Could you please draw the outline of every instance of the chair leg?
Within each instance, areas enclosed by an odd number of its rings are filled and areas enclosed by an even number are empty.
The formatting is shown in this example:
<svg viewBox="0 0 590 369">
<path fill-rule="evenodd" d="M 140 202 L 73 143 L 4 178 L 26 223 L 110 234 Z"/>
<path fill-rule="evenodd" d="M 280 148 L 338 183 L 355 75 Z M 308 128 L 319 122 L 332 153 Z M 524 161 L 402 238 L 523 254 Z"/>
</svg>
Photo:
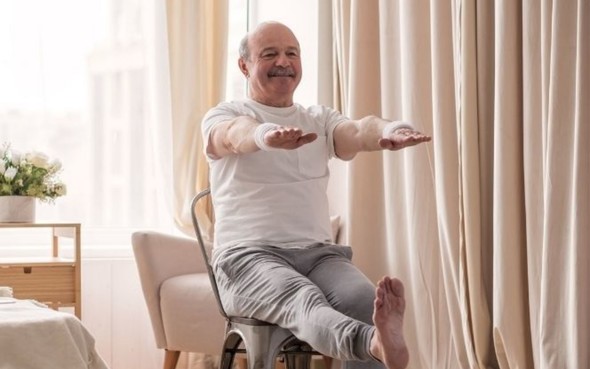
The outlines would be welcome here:
<svg viewBox="0 0 590 369">
<path fill-rule="evenodd" d="M 311 353 L 309 354 L 305 354 L 299 353 L 293 354 L 285 353 L 285 365 L 286 369 L 311 369 L 311 361 L 312 357 Z"/>
<path fill-rule="evenodd" d="M 236 352 L 242 342 L 242 337 L 238 334 L 234 332 L 227 332 L 223 345 L 219 369 L 230 369 L 234 368 L 234 360 L 237 365 L 237 369 L 247 369 L 247 361 L 245 357 L 237 354 Z"/>
<path fill-rule="evenodd" d="M 164 366 L 162 367 L 165 369 L 175 369 L 178 361 L 179 359 L 180 351 L 177 351 L 165 350 Z"/>
<path fill-rule="evenodd" d="M 238 357 L 236 356 L 235 360 L 237 364 L 237 369 L 246 369 L 248 368 L 247 359 L 245 356 L 240 356 Z"/>
</svg>

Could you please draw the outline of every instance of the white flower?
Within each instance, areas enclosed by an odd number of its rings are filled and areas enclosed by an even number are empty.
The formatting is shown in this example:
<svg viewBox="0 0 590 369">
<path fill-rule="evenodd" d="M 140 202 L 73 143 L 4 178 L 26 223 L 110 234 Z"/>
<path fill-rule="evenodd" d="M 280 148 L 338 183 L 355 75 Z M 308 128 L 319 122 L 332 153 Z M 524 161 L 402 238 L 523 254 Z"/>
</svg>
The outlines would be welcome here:
<svg viewBox="0 0 590 369">
<path fill-rule="evenodd" d="M 56 173 L 62 168 L 62 164 L 60 160 L 56 159 L 53 159 L 49 164 L 48 171 L 52 173 Z"/>
<path fill-rule="evenodd" d="M 34 165 L 34 166 L 45 169 L 49 169 L 50 165 L 48 156 L 43 153 L 32 151 L 34 152 L 27 153 L 25 156 L 26 160 Z"/>
<path fill-rule="evenodd" d="M 55 185 L 55 189 L 54 187 L 55 192 L 58 196 L 62 196 L 66 195 L 67 191 L 66 185 L 62 183 L 58 183 L 56 184 Z"/>
<path fill-rule="evenodd" d="M 4 176 L 8 182 L 11 182 L 14 177 L 16 176 L 17 172 L 17 168 L 14 167 L 10 167 L 4 171 Z"/>
<path fill-rule="evenodd" d="M 15 150 L 11 150 L 11 162 L 17 165 L 21 163 L 21 159 L 22 155 L 21 152 Z"/>
</svg>

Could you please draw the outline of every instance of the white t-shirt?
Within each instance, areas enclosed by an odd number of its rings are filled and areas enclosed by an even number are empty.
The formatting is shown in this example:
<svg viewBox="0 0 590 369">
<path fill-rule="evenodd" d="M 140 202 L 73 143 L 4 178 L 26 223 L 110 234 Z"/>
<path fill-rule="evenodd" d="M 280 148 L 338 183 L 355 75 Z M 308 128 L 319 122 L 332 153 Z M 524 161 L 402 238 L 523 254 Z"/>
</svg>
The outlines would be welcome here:
<svg viewBox="0 0 590 369">
<path fill-rule="evenodd" d="M 215 247 L 220 249 L 234 246 L 267 245 L 282 247 L 302 247 L 319 242 L 331 242 L 331 233 L 328 203 L 326 191 L 329 174 L 327 163 L 330 157 L 335 157 L 333 139 L 334 128 L 347 118 L 335 110 L 322 106 L 313 106 L 306 109 L 297 104 L 284 108 L 269 107 L 251 100 L 243 100 L 220 104 L 208 112 L 203 120 L 202 129 L 205 145 L 209 142 L 209 133 L 216 124 L 240 116 L 248 115 L 260 122 L 272 122 L 280 125 L 300 127 L 304 133 L 315 132 L 319 136 L 316 140 L 295 150 L 262 151 L 241 155 L 231 155 L 216 159 L 208 156 L 210 168 L 210 183 L 215 214 Z"/>
</svg>

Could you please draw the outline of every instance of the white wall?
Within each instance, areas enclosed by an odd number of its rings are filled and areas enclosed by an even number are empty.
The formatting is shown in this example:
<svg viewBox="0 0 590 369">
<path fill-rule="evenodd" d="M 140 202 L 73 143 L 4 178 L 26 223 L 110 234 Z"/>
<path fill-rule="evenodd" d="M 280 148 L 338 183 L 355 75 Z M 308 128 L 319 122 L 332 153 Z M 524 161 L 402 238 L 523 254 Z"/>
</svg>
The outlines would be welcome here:
<svg viewBox="0 0 590 369">
<path fill-rule="evenodd" d="M 95 338 L 97 350 L 111 369 L 126 369 L 131 368 L 154 369 L 161 369 L 163 362 L 163 350 L 157 350 L 146 306 L 140 286 L 139 278 L 134 260 L 129 258 L 109 259 L 90 258 L 82 260 L 82 321 L 84 325 Z"/>
</svg>

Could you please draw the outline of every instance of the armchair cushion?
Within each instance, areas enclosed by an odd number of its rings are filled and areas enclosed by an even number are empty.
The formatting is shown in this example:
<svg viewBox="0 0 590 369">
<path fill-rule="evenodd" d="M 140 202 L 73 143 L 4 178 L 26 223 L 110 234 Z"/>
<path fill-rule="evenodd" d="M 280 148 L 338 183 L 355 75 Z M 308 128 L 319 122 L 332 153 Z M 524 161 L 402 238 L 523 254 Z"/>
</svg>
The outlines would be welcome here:
<svg viewBox="0 0 590 369">
<path fill-rule="evenodd" d="M 216 300 L 210 285 L 207 273 L 193 273 L 172 277 L 163 283 L 160 290 L 160 304 L 164 329 L 166 333 L 168 349 L 180 351 L 205 353 L 219 355 L 223 342 L 225 323 L 218 309 Z"/>
</svg>

